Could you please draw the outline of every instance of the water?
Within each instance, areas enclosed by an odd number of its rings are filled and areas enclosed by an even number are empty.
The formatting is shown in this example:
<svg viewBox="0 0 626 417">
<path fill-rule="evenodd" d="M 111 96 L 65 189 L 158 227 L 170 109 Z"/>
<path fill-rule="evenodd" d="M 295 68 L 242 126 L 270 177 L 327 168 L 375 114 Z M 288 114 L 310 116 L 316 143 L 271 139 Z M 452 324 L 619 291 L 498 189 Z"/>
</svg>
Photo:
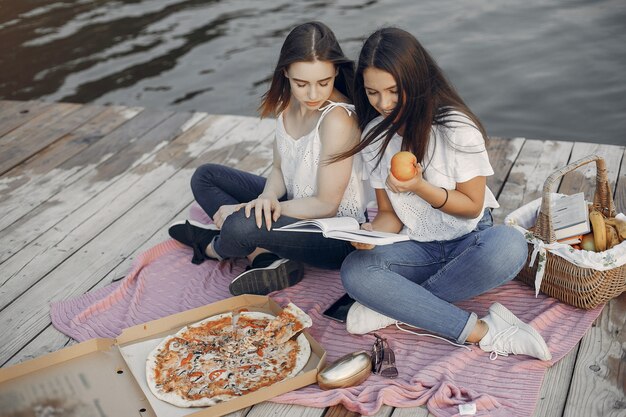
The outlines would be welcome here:
<svg viewBox="0 0 626 417">
<path fill-rule="evenodd" d="M 164 108 L 223 114 L 254 115 L 285 36 L 296 23 L 320 19 L 334 30 L 346 53 L 355 58 L 365 37 L 380 25 L 395 25 L 411 31 L 433 54 L 473 110 L 480 116 L 490 135 L 626 144 L 626 1 L 514 0 L 380 0 L 250 1 L 188 0 L 29 0 L 0 0 L 0 98 L 20 100 L 35 99 Z"/>
</svg>

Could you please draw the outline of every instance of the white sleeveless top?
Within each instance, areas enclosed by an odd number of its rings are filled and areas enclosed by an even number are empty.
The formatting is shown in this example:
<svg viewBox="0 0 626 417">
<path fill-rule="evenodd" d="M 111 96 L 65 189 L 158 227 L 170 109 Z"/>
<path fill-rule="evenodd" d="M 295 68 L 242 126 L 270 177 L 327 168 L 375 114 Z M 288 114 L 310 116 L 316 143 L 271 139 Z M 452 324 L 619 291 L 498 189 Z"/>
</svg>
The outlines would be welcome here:
<svg viewBox="0 0 626 417">
<path fill-rule="evenodd" d="M 281 170 L 289 199 L 310 197 L 316 194 L 317 176 L 322 146 L 319 134 L 319 126 L 326 115 L 336 107 L 342 107 L 350 116 L 354 111 L 354 106 L 350 104 L 337 102 L 329 102 L 331 103 L 319 109 L 322 113 L 314 129 L 302 137 L 295 139 L 288 134 L 285 128 L 282 112 L 277 118 L 276 139 L 278 152 L 281 158 Z M 365 221 L 364 213 L 366 208 L 366 202 L 362 179 L 362 160 L 359 154 L 353 156 L 352 171 L 351 176 L 343 197 L 338 209 L 337 216 L 346 216 L 353 217 L 361 223 Z"/>
<path fill-rule="evenodd" d="M 390 169 L 392 155 L 401 150 L 402 138 L 395 134 L 387 146 L 380 163 L 376 167 L 377 156 L 382 140 L 371 144 L 362 151 L 365 175 L 369 175 L 370 183 L 375 189 L 385 189 L 395 212 L 405 226 L 400 233 L 407 234 L 412 240 L 424 242 L 451 240 L 462 236 L 474 230 L 483 215 L 482 210 L 478 217 L 471 219 L 451 215 L 435 208 L 412 192 L 394 193 L 387 188 L 385 182 Z M 477 176 L 489 176 L 494 174 L 486 149 L 482 135 L 469 118 L 458 111 L 450 112 L 451 121 L 447 126 L 432 126 L 428 149 L 422 163 L 425 168 L 423 175 L 424 179 L 433 185 L 453 190 L 458 183 L 467 181 Z M 483 209 L 500 207 L 490 189 L 486 187 L 483 205 Z M 371 129 L 384 119 L 379 116 L 371 121 L 362 133 L 363 138 Z"/>
</svg>

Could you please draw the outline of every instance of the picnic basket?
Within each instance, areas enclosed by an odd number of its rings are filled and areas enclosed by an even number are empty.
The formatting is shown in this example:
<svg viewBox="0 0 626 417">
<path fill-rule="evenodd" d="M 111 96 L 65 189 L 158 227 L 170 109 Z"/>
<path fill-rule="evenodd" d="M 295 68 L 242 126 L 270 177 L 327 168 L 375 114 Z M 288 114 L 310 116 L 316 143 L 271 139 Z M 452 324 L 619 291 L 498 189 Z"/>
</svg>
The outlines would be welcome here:
<svg viewBox="0 0 626 417">
<path fill-rule="evenodd" d="M 547 250 L 545 256 L 544 271 L 540 286 L 540 290 L 546 294 L 568 304 L 585 309 L 591 309 L 619 295 L 626 290 L 626 264 L 607 270 L 599 270 L 579 266 Z M 529 231 L 538 239 L 547 244 L 555 243 L 556 239 L 551 219 L 551 195 L 558 180 L 567 173 L 592 162 L 596 164 L 596 184 L 593 202 L 593 208 L 599 210 L 607 217 L 615 217 L 616 211 L 607 175 L 606 163 L 600 156 L 591 155 L 572 163 L 552 173 L 546 180 L 544 184 L 540 209 L 537 216 L 535 225 Z M 529 243 L 529 254 L 528 261 L 517 277 L 521 281 L 534 287 L 539 262 L 531 263 L 531 256 L 535 245 Z M 619 245 L 626 245 L 626 240 Z"/>
</svg>

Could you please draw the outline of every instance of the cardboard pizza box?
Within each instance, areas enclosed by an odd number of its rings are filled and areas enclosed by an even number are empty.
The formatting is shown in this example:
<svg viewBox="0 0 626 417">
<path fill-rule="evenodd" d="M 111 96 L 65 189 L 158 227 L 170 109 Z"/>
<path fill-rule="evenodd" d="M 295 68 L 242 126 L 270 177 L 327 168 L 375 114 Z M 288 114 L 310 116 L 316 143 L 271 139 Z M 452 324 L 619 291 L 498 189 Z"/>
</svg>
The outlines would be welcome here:
<svg viewBox="0 0 626 417">
<path fill-rule="evenodd" d="M 294 377 L 237 398 L 208 407 L 190 408 L 180 408 L 157 399 L 149 390 L 146 383 L 145 368 L 147 354 L 163 337 L 176 332 L 184 326 L 214 315 L 242 308 L 276 314 L 281 311 L 281 307 L 268 296 L 242 295 L 125 329 L 117 339 L 94 339 L 6 368 L 0 368 L 0 417 L 35 415 L 120 416 L 134 415 L 144 417 L 184 416 L 197 417 L 221 416 L 316 382 L 317 374 L 324 364 L 326 354 L 322 347 L 305 331 L 304 334 L 311 346 L 311 355 L 304 369 Z"/>
</svg>

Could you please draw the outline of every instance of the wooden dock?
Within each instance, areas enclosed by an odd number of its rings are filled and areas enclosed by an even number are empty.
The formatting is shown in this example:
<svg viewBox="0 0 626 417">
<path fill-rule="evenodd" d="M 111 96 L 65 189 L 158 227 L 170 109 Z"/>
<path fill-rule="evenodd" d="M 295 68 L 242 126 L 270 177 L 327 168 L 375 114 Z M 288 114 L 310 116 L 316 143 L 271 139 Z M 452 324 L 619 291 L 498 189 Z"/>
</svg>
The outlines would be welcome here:
<svg viewBox="0 0 626 417">
<path fill-rule="evenodd" d="M 221 163 L 259 174 L 267 173 L 271 160 L 274 121 L 240 116 L 222 116 L 114 106 L 109 107 L 62 103 L 0 101 L 0 335 L 0 365 L 7 366 L 60 349 L 75 343 L 52 327 L 49 315 L 49 302 L 73 297 L 108 284 L 112 279 L 124 276 L 134 258 L 147 248 L 167 238 L 167 226 L 175 219 L 184 218 L 193 199 L 188 182 L 196 166 L 207 162 Z M 602 314 L 577 346 L 547 373 L 535 413 L 536 417 L 624 417 L 626 413 L 626 297 L 625 293 L 606 305 Z M 497 223 L 514 209 L 541 196 L 544 180 L 548 174 L 572 161 L 595 152 L 606 159 L 618 211 L 626 212 L 626 155 L 624 146 L 517 138 L 492 138 L 488 147 L 495 174 L 488 183 L 502 206 L 493 213 Z M 359 415 L 338 407 L 319 409 L 276 404 L 268 402 L 231 414 L 237 416 L 337 417 Z M 565 176 L 558 191 L 568 194 L 585 190 L 588 198 L 595 186 L 595 167 L 589 165 Z M 384 405 L 377 417 L 426 417 L 430 414 L 423 408 L 395 409 Z"/>
</svg>

